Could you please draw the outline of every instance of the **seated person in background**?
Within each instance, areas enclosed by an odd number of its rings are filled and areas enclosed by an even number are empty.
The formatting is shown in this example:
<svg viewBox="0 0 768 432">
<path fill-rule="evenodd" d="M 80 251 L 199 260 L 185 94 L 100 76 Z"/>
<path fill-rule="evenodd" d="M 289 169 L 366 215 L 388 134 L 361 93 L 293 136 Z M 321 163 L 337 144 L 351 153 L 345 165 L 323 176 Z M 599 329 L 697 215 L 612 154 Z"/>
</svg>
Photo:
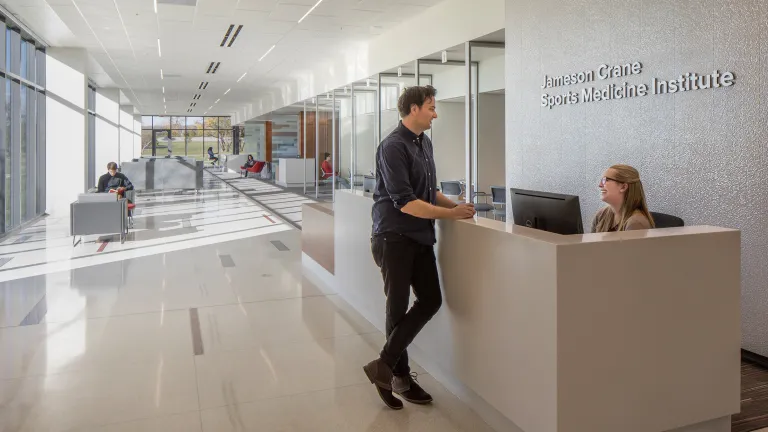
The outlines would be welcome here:
<svg viewBox="0 0 768 432">
<path fill-rule="evenodd" d="M 219 159 L 220 158 L 216 157 L 213 151 L 212 147 L 209 147 L 207 151 L 209 159 L 209 161 L 213 164 L 217 163 Z"/>
<path fill-rule="evenodd" d="M 599 183 L 602 201 L 606 203 L 606 207 L 598 211 L 592 223 L 592 232 L 599 233 L 606 232 L 650 229 L 656 227 L 648 208 L 643 187 L 639 173 L 636 169 L 628 165 L 615 165 L 606 170 Z"/>
<path fill-rule="evenodd" d="M 246 170 L 254 166 L 256 162 L 253 157 L 250 153 L 247 157 L 247 160 L 243 166 L 241 166 L 241 175 L 245 173 L 247 177 L 247 172 Z"/>
<path fill-rule="evenodd" d="M 127 190 L 133 190 L 134 186 L 124 174 L 117 172 L 118 165 L 114 162 L 110 162 L 107 166 L 108 172 L 100 177 L 97 186 L 97 192 L 102 193 L 114 191 L 121 195 Z"/>
<path fill-rule="evenodd" d="M 333 169 L 331 161 L 331 154 L 326 152 L 324 155 L 324 160 L 321 165 L 322 173 L 322 179 L 327 179 L 333 177 Z M 336 176 L 338 177 L 338 172 L 336 172 Z"/>
<path fill-rule="evenodd" d="M 321 165 L 322 173 L 321 179 L 325 180 L 333 177 L 333 169 L 331 161 L 331 154 L 326 152 L 324 155 L 324 160 Z M 337 171 L 335 176 L 338 183 L 339 183 L 346 188 L 350 188 L 350 184 L 345 178 L 341 177 Z"/>
</svg>

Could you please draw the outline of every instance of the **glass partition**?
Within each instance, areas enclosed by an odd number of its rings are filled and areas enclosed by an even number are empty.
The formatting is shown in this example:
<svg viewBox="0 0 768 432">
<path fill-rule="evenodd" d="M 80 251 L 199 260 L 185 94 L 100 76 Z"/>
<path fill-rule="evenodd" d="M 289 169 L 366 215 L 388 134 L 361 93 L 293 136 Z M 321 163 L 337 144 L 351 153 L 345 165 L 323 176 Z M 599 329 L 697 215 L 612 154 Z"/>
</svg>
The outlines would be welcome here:
<svg viewBox="0 0 768 432">
<path fill-rule="evenodd" d="M 211 147 L 215 154 L 223 153 L 228 154 L 233 154 L 231 117 L 213 116 L 209 117 L 175 116 L 142 116 L 142 150 L 141 154 L 143 157 L 172 155 L 193 157 L 198 160 L 207 160 L 207 148 Z"/>
</svg>

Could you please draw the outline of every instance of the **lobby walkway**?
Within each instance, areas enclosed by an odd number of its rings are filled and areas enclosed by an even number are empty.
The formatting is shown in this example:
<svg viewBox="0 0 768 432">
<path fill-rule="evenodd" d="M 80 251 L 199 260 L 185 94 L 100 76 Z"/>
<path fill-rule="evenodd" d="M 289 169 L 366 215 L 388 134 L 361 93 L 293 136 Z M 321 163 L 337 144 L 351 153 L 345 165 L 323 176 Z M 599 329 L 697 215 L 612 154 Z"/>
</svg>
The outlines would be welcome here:
<svg viewBox="0 0 768 432">
<path fill-rule="evenodd" d="M 6 267 L 23 255 L 25 264 L 0 271 L 0 431 L 166 432 L 291 431 L 335 432 L 392 431 L 446 432 L 491 431 L 474 413 L 427 374 L 420 374 L 419 381 L 436 396 L 434 406 L 407 406 L 397 413 L 384 407 L 360 367 L 378 354 L 384 336 L 335 294 L 311 282 L 302 272 L 299 232 L 275 214 L 208 174 L 202 193 L 139 194 L 135 234 L 123 245 L 105 238 L 88 238 L 74 248 L 61 220 L 47 219 L 0 243 L 0 257 L 11 258 Z"/>
</svg>

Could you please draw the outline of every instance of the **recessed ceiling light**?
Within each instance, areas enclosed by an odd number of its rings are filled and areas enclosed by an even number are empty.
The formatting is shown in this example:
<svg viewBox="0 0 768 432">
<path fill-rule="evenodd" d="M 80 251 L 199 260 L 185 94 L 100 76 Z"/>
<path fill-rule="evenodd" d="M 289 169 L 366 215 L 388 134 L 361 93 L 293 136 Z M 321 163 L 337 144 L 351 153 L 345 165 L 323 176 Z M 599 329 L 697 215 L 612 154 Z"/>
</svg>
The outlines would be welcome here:
<svg viewBox="0 0 768 432">
<path fill-rule="evenodd" d="M 274 45 L 258 60 L 259 62 L 261 61 L 274 49 L 276 45 Z"/>
<path fill-rule="evenodd" d="M 159 38 L 157 39 L 158 53 L 159 57 L 161 57 L 162 56 L 161 51 L 161 47 L 160 40 Z"/>
<path fill-rule="evenodd" d="M 247 75 L 247 72 L 246 72 L 236 81 L 239 82 Z"/>
<path fill-rule="evenodd" d="M 228 94 L 231 90 L 231 88 L 227 90 L 224 94 L 224 95 Z"/>
<path fill-rule="evenodd" d="M 301 19 L 299 19 L 298 23 L 301 23 L 316 7 L 324 0 L 318 0 L 316 4 L 311 8 L 308 11 Z"/>
</svg>

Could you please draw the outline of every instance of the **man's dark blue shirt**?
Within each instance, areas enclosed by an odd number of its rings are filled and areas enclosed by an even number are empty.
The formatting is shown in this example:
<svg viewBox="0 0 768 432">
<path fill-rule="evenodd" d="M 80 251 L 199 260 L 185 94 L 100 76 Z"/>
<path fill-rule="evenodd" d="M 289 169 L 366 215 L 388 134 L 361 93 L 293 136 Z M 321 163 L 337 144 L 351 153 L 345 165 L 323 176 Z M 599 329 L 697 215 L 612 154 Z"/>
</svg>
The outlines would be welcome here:
<svg viewBox="0 0 768 432">
<path fill-rule="evenodd" d="M 401 121 L 394 131 L 384 139 L 378 148 L 376 156 L 376 185 L 373 198 L 374 202 L 372 213 L 374 235 L 389 233 L 394 233 L 406 236 L 421 244 L 435 245 L 435 220 L 418 218 L 402 212 L 401 209 L 408 203 L 418 199 L 436 206 L 436 169 L 433 157 L 433 147 L 430 139 L 424 133 L 417 135 L 404 126 Z"/>
</svg>

